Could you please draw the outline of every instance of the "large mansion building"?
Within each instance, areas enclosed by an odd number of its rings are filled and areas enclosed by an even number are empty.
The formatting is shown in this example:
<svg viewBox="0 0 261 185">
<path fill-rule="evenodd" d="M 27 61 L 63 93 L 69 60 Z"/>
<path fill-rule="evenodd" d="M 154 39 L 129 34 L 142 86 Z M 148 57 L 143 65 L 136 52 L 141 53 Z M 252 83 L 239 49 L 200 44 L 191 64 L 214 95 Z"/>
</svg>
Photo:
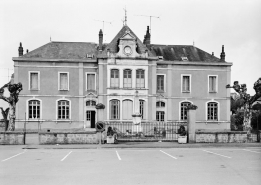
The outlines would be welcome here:
<svg viewBox="0 0 261 185">
<path fill-rule="evenodd" d="M 197 129 L 209 129 L 230 130 L 230 90 L 226 88 L 226 84 L 230 84 L 232 63 L 225 62 L 224 46 L 223 46 L 220 59 L 192 45 L 167 45 L 151 44 L 149 27 L 142 42 L 129 27 L 125 24 L 111 42 L 107 44 L 103 43 L 103 34 L 100 30 L 97 44 L 89 42 L 50 42 L 24 55 L 21 43 L 19 49 L 19 57 L 14 57 L 14 83 L 21 82 L 23 86 L 17 106 L 16 119 L 16 128 L 22 128 L 26 119 L 28 123 L 27 128 L 37 129 L 40 122 L 41 128 L 60 129 L 94 128 L 98 119 L 109 122 L 131 122 L 134 108 L 134 96 L 138 93 L 140 111 L 142 118 L 142 122 L 162 122 L 187 121 L 186 105 L 191 104 L 197 105 L 196 118 Z M 106 105 L 103 114 L 98 114 L 94 106 L 99 103 Z"/>
</svg>

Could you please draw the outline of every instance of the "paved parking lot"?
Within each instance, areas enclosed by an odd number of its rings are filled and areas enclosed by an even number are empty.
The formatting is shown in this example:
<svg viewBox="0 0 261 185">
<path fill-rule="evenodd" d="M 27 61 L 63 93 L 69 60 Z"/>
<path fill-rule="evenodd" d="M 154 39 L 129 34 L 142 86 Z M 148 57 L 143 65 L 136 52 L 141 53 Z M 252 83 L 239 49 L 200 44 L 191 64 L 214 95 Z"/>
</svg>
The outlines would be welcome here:
<svg viewBox="0 0 261 185">
<path fill-rule="evenodd" d="M 155 184 L 159 185 L 170 184 L 207 184 L 230 184 L 244 185 L 251 184 L 261 184 L 261 148 L 178 148 L 132 149 L 67 149 L 24 149 L 20 146 L 0 146 L 1 151 L 0 156 L 0 182 L 5 185 L 14 184 L 24 184 L 28 185 L 43 184 L 104 184 L 108 185 L 127 184 Z"/>
</svg>

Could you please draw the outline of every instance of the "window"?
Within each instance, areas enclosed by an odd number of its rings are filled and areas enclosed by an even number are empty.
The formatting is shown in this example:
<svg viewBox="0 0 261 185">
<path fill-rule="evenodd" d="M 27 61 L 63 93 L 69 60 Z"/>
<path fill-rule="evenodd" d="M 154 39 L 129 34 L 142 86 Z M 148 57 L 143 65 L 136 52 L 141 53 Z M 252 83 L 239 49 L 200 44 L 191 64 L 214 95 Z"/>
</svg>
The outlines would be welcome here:
<svg viewBox="0 0 261 185">
<path fill-rule="evenodd" d="M 119 70 L 115 69 L 112 69 L 111 72 L 111 87 L 118 88 L 119 86 Z"/>
<path fill-rule="evenodd" d="M 182 76 L 182 92 L 190 92 L 190 76 L 186 76 L 188 75 L 184 76 L 186 75 Z"/>
<path fill-rule="evenodd" d="M 30 84 L 29 82 L 30 85 L 30 90 L 39 90 L 40 89 L 39 86 L 39 72 L 31 72 L 29 73 L 30 77 L 29 76 Z"/>
<path fill-rule="evenodd" d="M 124 100 L 122 103 L 122 108 L 123 110 L 122 115 L 122 119 L 124 120 L 128 120 L 132 119 L 133 109 L 133 102 L 130 100 Z"/>
<path fill-rule="evenodd" d="M 156 103 L 156 107 L 165 107 L 165 102 L 159 101 L 157 102 Z"/>
<path fill-rule="evenodd" d="M 58 119 L 69 119 L 70 115 L 69 117 L 70 113 L 70 105 L 69 101 L 65 100 L 62 100 L 58 101 Z"/>
<path fill-rule="evenodd" d="M 91 100 L 87 100 L 89 101 L 86 101 L 86 106 L 96 106 L 96 101 Z"/>
<path fill-rule="evenodd" d="M 208 110 L 207 115 L 207 119 L 210 120 L 216 120 L 217 122 L 218 118 L 218 103 L 214 102 L 209 102 L 207 105 L 207 112 Z"/>
<path fill-rule="evenodd" d="M 140 110 L 141 118 L 144 119 L 145 103 L 145 101 L 143 100 L 139 100 Z"/>
<path fill-rule="evenodd" d="M 123 87 L 126 88 L 131 88 L 132 86 L 132 73 L 131 75 L 132 71 L 128 69 L 127 69 L 123 71 Z"/>
<path fill-rule="evenodd" d="M 181 110 L 180 111 L 181 115 L 180 119 L 181 117 L 181 120 L 187 120 L 187 106 L 191 104 L 190 102 L 182 102 L 181 105 Z"/>
<path fill-rule="evenodd" d="M 86 111 L 86 120 L 89 121 L 91 120 L 91 111 Z"/>
<path fill-rule="evenodd" d="M 163 92 L 164 90 L 164 75 L 157 75 L 157 91 L 159 92 Z"/>
<path fill-rule="evenodd" d="M 87 88 L 87 91 L 95 91 L 96 89 L 96 85 L 95 74 L 91 74 L 87 73 L 87 81 L 86 79 L 87 83 L 87 87 L 86 85 Z"/>
<path fill-rule="evenodd" d="M 28 118 L 31 119 L 40 119 L 40 101 L 38 100 L 30 100 L 28 103 L 28 110 L 29 110 L 28 114 Z"/>
<path fill-rule="evenodd" d="M 165 116 L 165 112 L 163 111 L 156 111 L 156 121 L 164 121 Z"/>
<path fill-rule="evenodd" d="M 217 76 L 209 76 L 209 92 L 217 92 Z"/>
<path fill-rule="evenodd" d="M 139 69 L 139 70 L 136 71 L 136 88 L 145 88 L 145 77 L 144 70 Z"/>
<path fill-rule="evenodd" d="M 111 100 L 110 103 L 110 119 L 116 120 L 120 119 L 120 114 L 119 116 L 120 112 L 120 101 L 118 100 Z"/>
<path fill-rule="evenodd" d="M 64 73 L 60 72 L 59 75 L 59 90 L 69 90 L 69 73 Z"/>
</svg>

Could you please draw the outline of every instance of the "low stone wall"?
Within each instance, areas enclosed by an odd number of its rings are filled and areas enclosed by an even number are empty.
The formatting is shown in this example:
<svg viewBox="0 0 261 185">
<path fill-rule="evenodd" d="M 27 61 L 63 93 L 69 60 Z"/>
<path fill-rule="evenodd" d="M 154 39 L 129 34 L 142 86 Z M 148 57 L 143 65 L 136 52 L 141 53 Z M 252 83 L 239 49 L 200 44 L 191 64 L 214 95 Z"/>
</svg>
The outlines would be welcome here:
<svg viewBox="0 0 261 185">
<path fill-rule="evenodd" d="M 40 132 L 39 135 L 39 144 L 97 144 L 99 143 L 98 138 L 96 132 L 97 131 L 93 132 L 88 131 L 90 132 Z"/>
<path fill-rule="evenodd" d="M 25 140 L 24 135 L 25 137 L 24 132 L 19 132 L 14 131 L 10 132 L 0 132 L 0 144 L 3 145 L 23 145 L 24 143 L 24 138 Z"/>
<path fill-rule="evenodd" d="M 216 131 L 211 132 L 209 131 L 197 131 L 196 134 L 196 143 L 244 143 L 249 142 L 247 143 L 257 142 L 257 134 L 253 134 L 247 135 L 247 132 L 243 131 L 226 131 L 222 132 Z"/>
</svg>

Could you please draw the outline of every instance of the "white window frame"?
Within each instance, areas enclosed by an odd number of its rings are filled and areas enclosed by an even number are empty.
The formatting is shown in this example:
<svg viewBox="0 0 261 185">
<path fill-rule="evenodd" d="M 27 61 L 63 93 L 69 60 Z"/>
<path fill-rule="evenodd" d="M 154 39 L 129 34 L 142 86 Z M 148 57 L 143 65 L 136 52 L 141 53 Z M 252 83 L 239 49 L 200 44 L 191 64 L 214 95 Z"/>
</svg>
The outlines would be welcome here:
<svg viewBox="0 0 261 185">
<path fill-rule="evenodd" d="M 156 110 L 156 121 L 161 122 L 165 122 L 166 118 L 166 111 L 162 110 Z M 164 114 L 164 120 L 163 121 L 161 120 L 157 120 L 157 112 L 163 112 Z"/>
<path fill-rule="evenodd" d="M 208 92 L 211 93 L 217 93 L 218 91 L 218 75 L 208 75 Z M 216 88 L 215 86 L 216 91 L 210 91 L 210 88 L 209 83 L 210 77 L 216 77 Z"/>
<path fill-rule="evenodd" d="M 58 90 L 61 91 L 69 91 L 70 87 L 69 89 L 69 80 L 70 82 L 69 78 L 70 80 L 69 76 L 69 72 L 58 72 Z M 61 73 L 66 73 L 68 78 L 68 85 L 67 83 L 68 89 L 60 89 L 60 74 L 63 74 Z"/>
<path fill-rule="evenodd" d="M 94 91 L 98 90 L 97 89 L 96 82 L 97 84 L 96 77 L 96 72 L 86 72 L 86 91 L 88 91 L 87 87 L 88 88 L 87 84 L 88 86 L 88 74 L 93 74 L 95 75 L 94 79 L 95 77 L 94 87 L 95 87 Z M 90 89 L 90 91 L 91 91 L 91 90 Z"/>
<path fill-rule="evenodd" d="M 71 121 L 71 116 L 72 112 L 71 105 L 71 100 L 63 98 L 61 99 L 56 100 L 56 120 L 59 121 Z M 58 119 L 58 102 L 61 101 L 69 101 L 69 119 Z"/>
<path fill-rule="evenodd" d="M 125 68 L 127 69 L 123 69 L 122 72 L 122 78 L 123 76 L 122 80 L 123 84 L 122 85 L 123 88 L 128 89 L 133 88 L 133 77 L 134 79 L 133 74 L 133 70 L 129 68 Z M 125 86 L 124 79 L 124 72 L 126 71 L 130 71 L 131 73 L 131 87 L 125 87 L 124 84 Z"/>
<path fill-rule="evenodd" d="M 156 91 L 157 93 L 166 92 L 166 74 L 156 74 Z M 158 79 L 157 81 L 158 77 L 158 76 L 162 75 L 164 76 L 164 87 L 163 91 L 158 91 L 158 87 L 157 89 L 158 85 L 157 82 L 158 84 Z"/>
<path fill-rule="evenodd" d="M 179 120 L 183 121 L 187 121 L 185 120 L 181 120 L 181 104 L 185 102 L 189 102 L 189 103 L 193 104 L 193 102 L 188 100 L 184 100 L 180 102 L 179 103 Z"/>
<path fill-rule="evenodd" d="M 109 120 L 115 120 L 120 121 L 122 117 L 122 113 L 121 115 L 122 111 L 121 112 L 122 107 L 122 101 L 116 98 L 111 98 L 113 99 L 109 99 L 108 104 L 109 105 L 108 112 Z M 113 100 L 117 100 L 119 103 L 119 107 L 118 108 L 119 110 L 118 115 L 118 119 L 112 119 L 111 116 L 111 101 Z"/>
<path fill-rule="evenodd" d="M 31 121 L 42 120 L 42 106 L 43 108 L 42 104 L 42 100 L 40 99 L 32 98 L 27 100 L 26 101 L 26 108 L 27 116 L 26 117 L 28 121 Z M 34 100 L 40 101 L 40 118 L 32 119 L 34 118 L 29 118 L 29 101 L 31 101 Z"/>
<path fill-rule="evenodd" d="M 220 102 L 213 100 L 209 100 L 211 101 L 207 101 L 205 105 L 206 110 L 205 111 L 206 115 L 205 119 L 206 117 L 206 121 L 212 122 L 216 122 L 214 121 L 218 122 L 220 119 Z M 218 113 L 217 116 L 217 120 L 208 120 L 208 103 L 212 103 L 210 102 L 217 103 L 217 105 L 218 111 L 217 109 Z"/>
<path fill-rule="evenodd" d="M 109 77 L 109 85 L 110 83 L 109 87 L 112 88 L 113 88 L 117 89 L 121 87 L 121 80 L 120 76 L 121 74 L 120 69 L 115 68 L 111 68 L 110 70 Z M 118 80 L 119 78 L 118 83 L 118 87 L 112 87 L 111 78 L 112 70 L 118 70 Z"/>
<path fill-rule="evenodd" d="M 191 76 L 193 75 L 189 74 L 181 74 L 181 93 L 191 93 L 192 92 L 191 85 L 192 81 L 192 77 Z M 183 91 L 183 77 L 185 76 L 189 76 L 189 91 Z"/>
<path fill-rule="evenodd" d="M 29 81 L 28 79 L 29 83 L 28 86 L 28 90 L 40 90 L 40 71 L 29 71 L 28 73 L 28 77 Z M 31 73 L 37 73 L 38 75 L 38 88 L 36 89 L 31 89 Z"/>
<path fill-rule="evenodd" d="M 143 89 L 146 88 L 146 70 L 141 68 L 137 68 L 135 71 L 135 88 L 139 89 Z M 141 70 L 144 72 L 144 87 L 137 87 L 137 71 L 138 71 Z"/>
<path fill-rule="evenodd" d="M 146 101 L 143 99 L 139 99 L 139 109 L 140 107 L 140 103 L 142 100 L 143 104 L 143 116 L 140 118 L 143 120 L 147 119 L 146 118 Z M 140 108 L 140 112 L 141 114 L 141 110 Z M 133 104 L 133 106 L 134 106 L 134 105 Z M 134 108 L 135 110 L 135 107 Z"/>
</svg>

